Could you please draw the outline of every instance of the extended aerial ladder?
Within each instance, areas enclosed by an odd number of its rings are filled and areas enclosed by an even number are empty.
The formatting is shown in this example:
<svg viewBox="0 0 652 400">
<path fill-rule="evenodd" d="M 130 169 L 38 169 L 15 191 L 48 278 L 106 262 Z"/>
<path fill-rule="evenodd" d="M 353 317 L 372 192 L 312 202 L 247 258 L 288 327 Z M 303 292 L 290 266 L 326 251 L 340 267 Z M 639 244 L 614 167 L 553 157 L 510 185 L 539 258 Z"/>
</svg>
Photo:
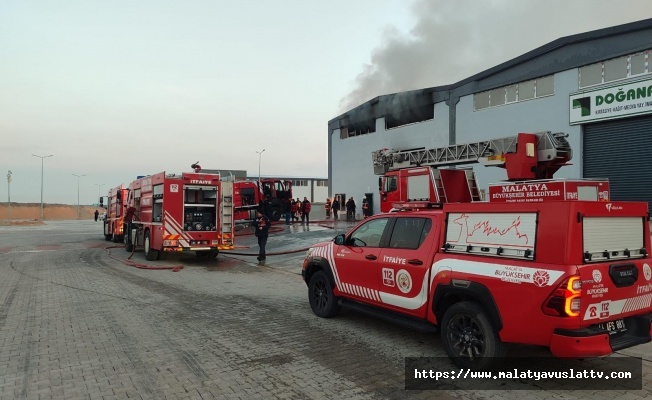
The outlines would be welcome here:
<svg viewBox="0 0 652 400">
<path fill-rule="evenodd" d="M 514 136 L 430 149 L 421 148 L 397 151 L 385 149 L 372 152 L 374 171 L 375 175 L 382 175 L 389 171 L 412 167 L 426 166 L 441 167 L 468 164 L 477 162 L 487 166 L 495 166 L 507 168 L 508 180 L 543 179 L 551 179 L 554 173 L 562 166 L 566 165 L 572 157 L 572 151 L 564 133 L 553 133 L 549 131 L 538 133 L 520 133 Z M 535 168 L 517 168 L 519 161 L 527 161 L 527 165 Z"/>
<path fill-rule="evenodd" d="M 551 180 L 557 170 L 568 163 L 572 157 L 572 152 L 565 133 L 555 133 L 548 131 L 537 133 L 520 133 L 514 136 L 430 149 L 421 148 L 402 150 L 383 149 L 372 152 L 372 158 L 375 174 L 384 176 L 378 180 L 381 194 L 381 211 L 389 211 L 395 202 L 425 201 L 441 203 L 479 201 L 481 197 L 473 169 L 448 168 L 463 165 L 477 163 L 505 168 L 507 173 L 507 181 Z"/>
</svg>

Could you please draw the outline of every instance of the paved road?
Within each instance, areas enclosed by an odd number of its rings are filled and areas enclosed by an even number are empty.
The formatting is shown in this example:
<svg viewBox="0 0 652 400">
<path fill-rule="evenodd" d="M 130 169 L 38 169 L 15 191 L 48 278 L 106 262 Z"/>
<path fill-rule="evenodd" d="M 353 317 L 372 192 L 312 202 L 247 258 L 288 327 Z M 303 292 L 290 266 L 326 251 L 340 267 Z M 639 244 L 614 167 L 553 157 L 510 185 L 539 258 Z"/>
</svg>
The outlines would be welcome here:
<svg viewBox="0 0 652 400">
<path fill-rule="evenodd" d="M 336 318 L 327 320 L 314 317 L 307 302 L 307 290 L 298 273 L 304 252 L 269 257 L 266 266 L 258 266 L 247 256 L 220 255 L 217 260 L 199 262 L 190 257 L 177 255 L 156 263 L 163 265 L 185 265 L 181 272 L 140 270 L 112 259 L 104 248 L 109 243 L 102 240 L 101 226 L 91 221 L 63 221 L 36 227 L 0 227 L 0 399 L 209 399 L 213 398 L 236 399 L 297 399 L 510 398 L 610 399 L 617 396 L 625 400 L 652 396 L 650 363 L 645 361 L 644 391 L 613 392 L 595 391 L 512 391 L 423 391 L 404 391 L 404 356 L 444 356 L 439 339 L 435 335 L 418 333 L 347 310 Z M 286 252 L 335 235 L 334 230 L 316 225 L 307 229 L 299 226 L 285 227 L 269 240 L 268 252 Z M 256 253 L 253 236 L 239 236 L 240 253 Z M 545 356 L 545 350 L 515 347 L 513 353 Z M 652 345 L 644 345 L 631 354 L 650 356 Z M 127 253 L 120 248 L 109 250 L 114 257 L 126 258 Z M 143 253 L 134 254 L 136 261 L 145 262 Z M 587 368 L 601 361 L 585 360 Z"/>
</svg>

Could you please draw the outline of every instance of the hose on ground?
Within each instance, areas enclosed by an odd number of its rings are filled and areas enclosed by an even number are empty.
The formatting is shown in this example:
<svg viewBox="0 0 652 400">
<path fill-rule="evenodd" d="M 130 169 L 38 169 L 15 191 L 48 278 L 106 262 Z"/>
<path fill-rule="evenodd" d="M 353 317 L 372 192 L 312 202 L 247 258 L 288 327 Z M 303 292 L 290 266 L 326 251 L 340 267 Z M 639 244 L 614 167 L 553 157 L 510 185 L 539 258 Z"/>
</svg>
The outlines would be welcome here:
<svg viewBox="0 0 652 400">
<path fill-rule="evenodd" d="M 309 248 L 305 248 L 295 250 L 291 250 L 282 252 L 266 252 L 266 256 L 282 255 L 298 253 L 302 252 L 306 252 Z M 241 253 L 233 252 L 229 250 L 223 250 L 221 251 L 225 254 L 231 255 L 246 256 L 258 256 L 258 254 Z"/>
<path fill-rule="evenodd" d="M 183 265 L 169 266 L 154 266 L 135 262 L 129 259 L 132 257 L 135 251 L 135 246 L 127 260 L 121 259 L 116 257 L 111 254 L 110 249 L 115 248 L 124 248 L 124 246 L 109 246 L 104 248 L 105 250 L 111 258 L 124 264 L 130 266 L 140 269 L 153 270 L 171 270 L 176 273 L 185 267 Z"/>
</svg>

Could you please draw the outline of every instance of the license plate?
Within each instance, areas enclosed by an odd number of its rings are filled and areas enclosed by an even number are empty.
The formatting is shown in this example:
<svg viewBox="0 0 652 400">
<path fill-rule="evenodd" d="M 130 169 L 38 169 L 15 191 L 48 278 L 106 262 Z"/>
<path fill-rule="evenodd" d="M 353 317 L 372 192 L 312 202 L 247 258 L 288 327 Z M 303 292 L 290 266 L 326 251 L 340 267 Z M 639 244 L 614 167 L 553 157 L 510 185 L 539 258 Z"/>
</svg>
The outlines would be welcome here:
<svg viewBox="0 0 652 400">
<path fill-rule="evenodd" d="M 623 318 L 618 320 L 597 324 L 598 328 L 604 329 L 611 335 L 618 333 L 625 332 L 627 329 Z"/>
</svg>

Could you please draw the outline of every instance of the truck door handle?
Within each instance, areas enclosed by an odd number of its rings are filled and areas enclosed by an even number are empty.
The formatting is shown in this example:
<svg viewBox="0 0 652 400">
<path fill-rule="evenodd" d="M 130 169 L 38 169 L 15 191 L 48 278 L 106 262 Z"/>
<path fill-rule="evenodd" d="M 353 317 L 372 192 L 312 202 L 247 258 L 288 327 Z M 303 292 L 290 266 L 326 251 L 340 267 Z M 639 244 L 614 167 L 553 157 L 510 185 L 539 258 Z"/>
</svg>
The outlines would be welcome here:
<svg viewBox="0 0 652 400">
<path fill-rule="evenodd" d="M 413 260 L 409 260 L 408 263 L 412 265 L 421 265 L 424 263 L 420 260 L 416 259 L 411 259 Z"/>
<path fill-rule="evenodd" d="M 375 260 L 378 258 L 374 255 L 372 254 L 370 254 L 364 257 L 367 259 L 370 260 Z"/>
</svg>

